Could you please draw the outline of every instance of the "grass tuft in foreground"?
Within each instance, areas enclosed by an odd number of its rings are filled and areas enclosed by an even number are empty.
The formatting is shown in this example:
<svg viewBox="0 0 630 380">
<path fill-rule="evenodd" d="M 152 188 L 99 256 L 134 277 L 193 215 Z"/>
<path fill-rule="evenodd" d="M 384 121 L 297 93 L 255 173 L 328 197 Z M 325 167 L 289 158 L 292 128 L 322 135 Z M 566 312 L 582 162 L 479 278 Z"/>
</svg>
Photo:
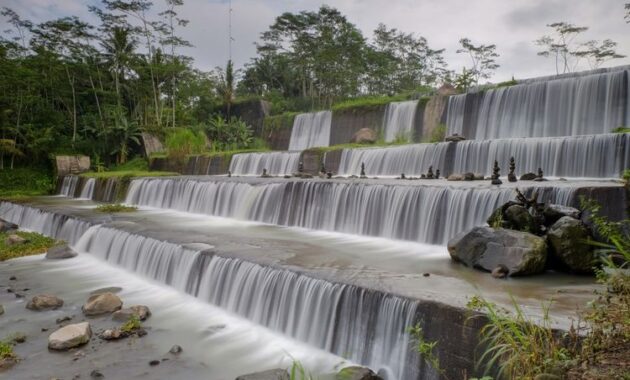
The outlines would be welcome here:
<svg viewBox="0 0 630 380">
<path fill-rule="evenodd" d="M 0 261 L 2 261 L 25 256 L 41 254 L 45 252 L 50 248 L 60 243 L 54 239 L 50 238 L 34 232 L 15 231 L 11 232 L 0 233 Z M 7 245 L 6 242 L 8 236 L 14 234 L 26 239 L 25 243 L 13 245 Z"/>
<path fill-rule="evenodd" d="M 137 207 L 133 206 L 128 206 L 121 204 L 103 204 L 98 206 L 94 209 L 98 212 L 106 213 L 110 213 L 131 212 L 137 211 Z"/>
</svg>

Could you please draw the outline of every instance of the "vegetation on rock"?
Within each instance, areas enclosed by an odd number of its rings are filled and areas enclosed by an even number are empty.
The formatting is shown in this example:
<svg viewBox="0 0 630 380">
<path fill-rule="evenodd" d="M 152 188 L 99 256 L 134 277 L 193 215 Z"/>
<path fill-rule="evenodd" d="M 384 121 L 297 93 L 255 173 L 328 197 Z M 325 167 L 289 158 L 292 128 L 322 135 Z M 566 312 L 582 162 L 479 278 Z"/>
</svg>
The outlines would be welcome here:
<svg viewBox="0 0 630 380">
<path fill-rule="evenodd" d="M 41 254 L 46 252 L 49 248 L 61 243 L 53 239 L 34 232 L 16 231 L 18 232 L 0 233 L 0 261 L 2 261 L 25 256 Z M 23 244 L 11 245 L 7 245 L 6 241 L 9 235 L 15 234 L 27 240 Z"/>
<path fill-rule="evenodd" d="M 96 211 L 104 213 L 111 213 L 132 212 L 137 211 L 137 207 L 133 206 L 128 206 L 121 204 L 101 204 L 103 205 L 98 205 L 95 209 Z"/>
</svg>

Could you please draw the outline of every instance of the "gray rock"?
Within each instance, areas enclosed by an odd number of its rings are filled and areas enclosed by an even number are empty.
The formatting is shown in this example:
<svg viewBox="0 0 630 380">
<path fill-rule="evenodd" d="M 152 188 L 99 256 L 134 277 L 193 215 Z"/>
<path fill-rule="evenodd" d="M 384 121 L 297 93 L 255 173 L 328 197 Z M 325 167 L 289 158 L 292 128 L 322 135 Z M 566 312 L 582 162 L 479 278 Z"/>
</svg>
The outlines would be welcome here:
<svg viewBox="0 0 630 380">
<path fill-rule="evenodd" d="M 181 354 L 179 353 L 183 352 L 183 348 L 181 346 L 177 345 L 173 345 L 169 351 L 169 353 L 176 355 Z"/>
<path fill-rule="evenodd" d="M 9 357 L 0 359 L 0 373 L 11 368 L 16 364 L 17 364 L 18 359 L 17 358 L 13 356 L 14 357 Z"/>
<path fill-rule="evenodd" d="M 20 332 L 15 332 L 11 337 L 11 342 L 13 343 L 20 344 L 25 342 L 27 337 L 26 336 L 24 333 Z"/>
<path fill-rule="evenodd" d="M 16 230 L 18 229 L 18 225 L 15 224 L 2 219 L 0 219 L 0 232 L 7 232 L 11 231 Z"/>
<path fill-rule="evenodd" d="M 73 250 L 66 244 L 58 245 L 50 248 L 47 252 L 45 257 L 48 259 L 64 259 L 76 257 L 77 253 Z"/>
<path fill-rule="evenodd" d="M 95 316 L 99 315 L 112 313 L 122 308 L 122 302 L 120 298 L 111 292 L 107 292 L 102 294 L 96 294 L 89 297 L 85 305 L 82 306 L 82 312 L 87 316 Z"/>
<path fill-rule="evenodd" d="M 456 142 L 466 140 L 466 138 L 457 134 L 453 134 L 453 135 L 445 137 L 445 141 L 448 142 Z"/>
<path fill-rule="evenodd" d="M 522 175 L 521 174 L 520 180 L 523 181 L 532 181 L 536 179 L 537 177 L 538 176 L 534 173 L 533 173 L 529 172 L 531 173 L 526 173 Z"/>
<path fill-rule="evenodd" d="M 40 311 L 52 309 L 56 309 L 63 306 L 64 302 L 63 300 L 56 296 L 48 294 L 41 294 L 35 296 L 27 303 L 26 308 L 30 310 L 36 311 Z"/>
<path fill-rule="evenodd" d="M 468 181 L 474 181 L 476 178 L 475 174 L 470 172 L 466 173 L 464 173 L 463 180 Z"/>
<path fill-rule="evenodd" d="M 146 306 L 142 305 L 135 305 L 128 308 L 124 308 L 114 312 L 112 315 L 112 320 L 120 321 L 124 322 L 128 320 L 134 315 L 140 320 L 143 321 L 150 317 L 151 313 L 150 309 Z"/>
<path fill-rule="evenodd" d="M 561 218 L 565 216 L 568 216 L 576 219 L 580 219 L 581 215 L 581 211 L 575 208 L 561 205 L 553 204 L 545 204 L 543 211 L 543 215 L 545 220 L 545 224 L 549 226 L 553 224 Z"/>
<path fill-rule="evenodd" d="M 0 315 L 3 315 L 5 312 L 3 305 L 0 305 Z"/>
<path fill-rule="evenodd" d="M 95 379 L 99 379 L 104 378 L 104 376 L 101 372 L 97 370 L 94 370 L 90 373 L 90 377 Z"/>
<path fill-rule="evenodd" d="M 474 268 L 490 271 L 501 265 L 507 268 L 509 276 L 515 276 L 536 274 L 544 271 L 547 257 L 547 245 L 545 239 L 529 233 L 500 228 L 496 229 L 489 227 L 475 227 L 471 231 L 458 234 L 448 242 L 448 250 L 453 260 Z"/>
<path fill-rule="evenodd" d="M 382 378 L 374 373 L 371 369 L 365 367 L 355 366 L 344 368 L 337 373 L 334 380 L 382 380 Z"/>
<path fill-rule="evenodd" d="M 351 139 L 351 143 L 368 144 L 372 144 L 376 142 L 378 137 L 377 138 L 377 133 L 373 130 L 369 128 L 362 128 L 355 133 Z"/>
<path fill-rule="evenodd" d="M 9 234 L 5 240 L 5 244 L 8 246 L 18 245 L 25 244 L 28 240 L 16 234 Z"/>
<path fill-rule="evenodd" d="M 508 228 L 514 229 L 520 231 L 535 233 L 538 229 L 534 219 L 531 215 L 526 208 L 520 205 L 511 205 L 505 210 L 504 214 L 505 222 L 507 222 Z"/>
<path fill-rule="evenodd" d="M 447 181 L 462 181 L 464 177 L 463 176 L 462 174 L 452 174 L 447 177 Z"/>
<path fill-rule="evenodd" d="M 89 322 L 82 322 L 84 323 L 73 324 L 60 328 L 51 334 L 48 339 L 48 348 L 54 350 L 65 350 L 85 344 L 90 340 L 92 334 Z"/>
<path fill-rule="evenodd" d="M 485 180 L 485 178 L 483 174 L 479 173 L 474 173 L 473 178 L 475 180 Z"/>
<path fill-rule="evenodd" d="M 491 275 L 495 278 L 499 278 L 499 279 L 507 277 L 507 276 L 509 272 L 508 268 L 503 265 L 500 265 L 498 266 L 492 270 Z"/>
<path fill-rule="evenodd" d="M 581 221 L 568 216 L 564 216 L 551 226 L 547 234 L 547 238 L 550 248 L 550 253 L 568 270 L 575 273 L 592 273 L 593 267 L 597 261 L 597 256 L 595 252 L 594 247 L 586 242 L 591 236 L 589 229 Z"/>
<path fill-rule="evenodd" d="M 237 377 L 236 380 L 289 380 L 290 378 L 287 370 L 283 369 L 272 369 L 266 371 L 258 372 L 240 376 Z"/>
</svg>

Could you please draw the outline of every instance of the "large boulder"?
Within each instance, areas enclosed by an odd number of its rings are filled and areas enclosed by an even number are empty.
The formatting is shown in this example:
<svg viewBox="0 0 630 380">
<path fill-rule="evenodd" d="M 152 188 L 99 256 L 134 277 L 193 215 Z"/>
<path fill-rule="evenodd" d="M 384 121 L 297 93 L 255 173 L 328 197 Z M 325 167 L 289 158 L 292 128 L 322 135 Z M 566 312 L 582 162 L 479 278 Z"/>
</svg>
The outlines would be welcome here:
<svg viewBox="0 0 630 380">
<path fill-rule="evenodd" d="M 122 302 L 120 298 L 114 294 L 110 292 L 100 294 L 96 294 L 89 297 L 85 305 L 82 306 L 83 313 L 87 316 L 95 316 L 105 314 L 109 314 L 121 309 L 122 307 Z"/>
<path fill-rule="evenodd" d="M 581 215 L 581 211 L 577 209 L 572 207 L 554 204 L 545 204 L 543 211 L 543 215 L 545 220 L 545 225 L 549 226 L 553 224 L 563 217 L 566 216 L 577 219 L 580 219 Z"/>
<path fill-rule="evenodd" d="M 64 259 L 71 258 L 77 256 L 76 252 L 66 244 L 62 244 L 49 248 L 47 252 L 45 257 L 48 259 Z"/>
<path fill-rule="evenodd" d="M 2 219 L 0 219 L 0 232 L 6 232 L 16 230 L 18 229 L 18 225 L 12 223 Z"/>
<path fill-rule="evenodd" d="M 63 306 L 64 302 L 62 299 L 53 295 L 44 294 L 34 296 L 27 304 L 26 308 L 30 310 L 37 311 L 47 310 L 52 309 L 56 309 Z"/>
<path fill-rule="evenodd" d="M 290 378 L 289 374 L 288 374 L 287 370 L 283 369 L 272 369 L 266 371 L 258 372 L 240 376 L 237 377 L 236 380 L 289 380 Z"/>
<path fill-rule="evenodd" d="M 334 380 L 382 380 L 382 378 L 376 374 L 370 369 L 366 367 L 354 366 L 344 368 L 337 373 Z"/>
<path fill-rule="evenodd" d="M 506 208 L 503 214 L 505 221 L 507 225 L 506 228 L 514 229 L 515 230 L 534 233 L 538 230 L 535 220 L 526 208 L 520 205 L 515 204 L 510 206 Z"/>
<path fill-rule="evenodd" d="M 130 307 L 121 309 L 116 311 L 112 314 L 112 319 L 118 321 L 124 322 L 128 320 L 133 316 L 135 316 L 141 321 L 145 320 L 151 316 L 151 311 L 147 306 L 141 305 L 135 305 Z"/>
<path fill-rule="evenodd" d="M 545 239 L 530 233 L 499 228 L 483 227 L 475 227 L 471 231 L 458 234 L 448 242 L 448 251 L 454 261 L 460 262 L 467 266 L 487 271 L 491 271 L 500 266 L 507 268 L 507 275 L 512 276 L 530 275 L 544 272 L 547 255 L 547 245 Z"/>
<path fill-rule="evenodd" d="M 351 140 L 352 143 L 367 144 L 374 144 L 377 140 L 377 133 L 373 130 L 369 128 L 362 128 L 356 132 L 353 136 Z"/>
<path fill-rule="evenodd" d="M 57 330 L 50 335 L 48 341 L 48 348 L 54 350 L 65 350 L 85 344 L 90 340 L 92 333 L 89 322 L 84 322 L 82 323 L 68 325 Z"/>
<path fill-rule="evenodd" d="M 550 252 L 556 260 L 560 262 L 561 266 L 575 273 L 591 273 L 597 261 L 597 257 L 594 247 L 586 242 L 592 236 L 586 225 L 579 220 L 565 215 L 551 226 L 547 234 L 547 238 L 550 248 Z"/>
</svg>

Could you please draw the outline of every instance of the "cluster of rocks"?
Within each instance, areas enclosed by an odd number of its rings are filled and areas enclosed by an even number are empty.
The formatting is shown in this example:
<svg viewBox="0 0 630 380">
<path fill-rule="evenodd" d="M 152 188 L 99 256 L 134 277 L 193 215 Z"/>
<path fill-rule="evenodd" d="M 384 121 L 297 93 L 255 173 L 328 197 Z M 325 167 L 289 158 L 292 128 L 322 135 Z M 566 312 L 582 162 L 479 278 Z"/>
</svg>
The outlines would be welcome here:
<svg viewBox="0 0 630 380">
<path fill-rule="evenodd" d="M 14 231 L 18 229 L 18 225 L 11 223 L 2 219 L 0 219 L 0 233 L 9 232 Z"/>
<path fill-rule="evenodd" d="M 357 366 L 350 366 L 342 369 L 331 377 L 337 380 L 383 380 L 383 378 L 373 372 L 371 369 Z M 237 377 L 235 380 L 290 380 L 291 378 L 287 370 L 278 368 L 265 371 L 248 374 Z"/>
<path fill-rule="evenodd" d="M 489 226 L 476 227 L 471 230 L 459 234 L 448 242 L 448 250 L 453 260 L 474 268 L 492 272 L 495 277 L 531 275 L 541 273 L 548 269 L 567 271 L 571 273 L 586 274 L 591 273 L 597 262 L 597 255 L 593 246 L 587 242 L 593 239 L 592 231 L 585 221 L 579 209 L 553 204 L 538 203 L 536 192 L 532 198 L 527 198 L 517 189 L 517 200 L 508 202 L 494 211 L 487 221 Z"/>
<path fill-rule="evenodd" d="M 492 175 L 486 179 L 483 174 L 470 172 L 464 173 L 455 173 L 448 175 L 447 180 L 450 181 L 467 181 L 490 180 L 493 185 L 500 185 L 503 183 L 500 179 L 500 168 L 497 161 L 495 159 L 492 170 Z M 509 182 L 526 181 L 546 181 L 542 168 L 538 168 L 538 174 L 529 172 L 522 175 L 519 179 L 515 172 L 516 166 L 514 157 L 510 157 L 509 170 L 507 177 Z"/>
</svg>

